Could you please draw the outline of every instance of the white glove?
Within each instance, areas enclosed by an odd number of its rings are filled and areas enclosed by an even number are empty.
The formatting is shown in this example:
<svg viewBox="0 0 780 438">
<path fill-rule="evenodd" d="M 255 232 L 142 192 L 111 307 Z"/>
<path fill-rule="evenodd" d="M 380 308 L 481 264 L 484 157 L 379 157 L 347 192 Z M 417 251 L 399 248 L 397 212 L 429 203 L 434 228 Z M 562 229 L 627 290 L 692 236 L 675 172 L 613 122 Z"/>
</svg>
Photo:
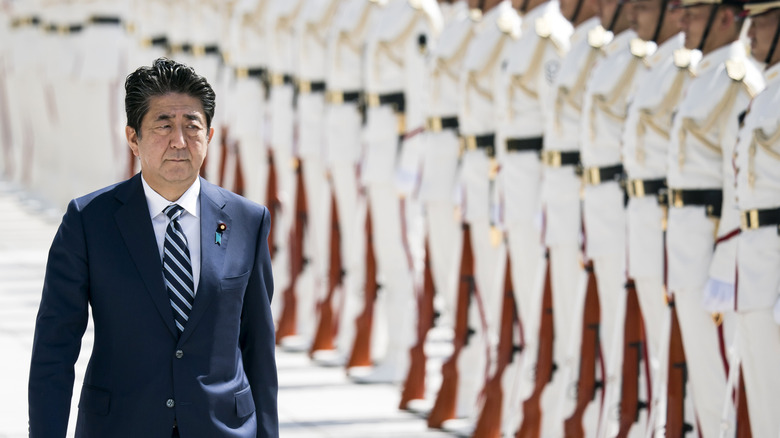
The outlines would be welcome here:
<svg viewBox="0 0 780 438">
<path fill-rule="evenodd" d="M 733 311 L 735 304 L 735 288 L 734 284 L 721 281 L 710 276 L 704 289 L 702 300 L 702 305 L 704 309 L 710 312 L 720 312 Z"/>
</svg>

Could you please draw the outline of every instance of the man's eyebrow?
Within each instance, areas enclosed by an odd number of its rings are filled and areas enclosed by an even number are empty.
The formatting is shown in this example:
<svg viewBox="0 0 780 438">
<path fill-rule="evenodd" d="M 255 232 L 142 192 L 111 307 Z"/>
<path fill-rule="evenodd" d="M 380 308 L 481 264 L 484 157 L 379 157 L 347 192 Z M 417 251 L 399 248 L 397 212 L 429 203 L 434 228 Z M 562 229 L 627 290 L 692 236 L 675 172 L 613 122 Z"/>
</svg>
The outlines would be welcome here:
<svg viewBox="0 0 780 438">
<path fill-rule="evenodd" d="M 159 114 L 156 118 L 155 121 L 165 120 L 169 120 L 174 118 L 174 116 L 170 114 L 162 113 L 163 114 Z"/>
<path fill-rule="evenodd" d="M 202 121 L 201 117 L 197 114 L 184 114 L 183 117 L 189 120 L 198 121 Z"/>
</svg>

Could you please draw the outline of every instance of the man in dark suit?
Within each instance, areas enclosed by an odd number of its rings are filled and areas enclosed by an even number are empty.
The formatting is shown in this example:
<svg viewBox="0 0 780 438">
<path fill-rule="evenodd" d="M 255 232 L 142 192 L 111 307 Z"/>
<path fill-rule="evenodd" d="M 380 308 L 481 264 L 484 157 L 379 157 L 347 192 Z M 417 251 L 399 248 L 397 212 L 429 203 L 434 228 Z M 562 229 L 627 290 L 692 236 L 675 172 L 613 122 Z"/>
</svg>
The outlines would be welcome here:
<svg viewBox="0 0 780 438">
<path fill-rule="evenodd" d="M 133 154 L 141 160 L 141 173 L 124 182 L 71 201 L 50 250 L 35 333 L 29 384 L 30 437 L 65 437 L 76 363 L 91 306 L 94 324 L 94 347 L 82 388 L 76 430 L 76 437 L 278 437 L 277 378 L 274 354 L 274 328 L 270 310 L 273 284 L 267 240 L 271 220 L 267 209 L 209 183 L 197 176 L 213 134 L 214 93 L 207 81 L 185 65 L 159 58 L 151 67 L 141 67 L 126 78 L 127 139 Z"/>
</svg>

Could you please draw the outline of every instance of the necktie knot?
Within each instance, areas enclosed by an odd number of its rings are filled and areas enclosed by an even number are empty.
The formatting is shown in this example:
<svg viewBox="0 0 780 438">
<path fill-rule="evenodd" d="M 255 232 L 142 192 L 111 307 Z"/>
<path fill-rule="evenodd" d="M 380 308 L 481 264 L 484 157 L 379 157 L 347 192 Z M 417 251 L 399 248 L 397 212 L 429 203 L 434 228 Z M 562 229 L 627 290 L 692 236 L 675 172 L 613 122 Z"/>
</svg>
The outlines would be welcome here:
<svg viewBox="0 0 780 438">
<path fill-rule="evenodd" d="M 162 211 L 166 214 L 166 216 L 172 221 L 176 220 L 180 217 L 184 210 L 180 205 L 176 204 L 172 204 L 168 206 Z"/>
</svg>

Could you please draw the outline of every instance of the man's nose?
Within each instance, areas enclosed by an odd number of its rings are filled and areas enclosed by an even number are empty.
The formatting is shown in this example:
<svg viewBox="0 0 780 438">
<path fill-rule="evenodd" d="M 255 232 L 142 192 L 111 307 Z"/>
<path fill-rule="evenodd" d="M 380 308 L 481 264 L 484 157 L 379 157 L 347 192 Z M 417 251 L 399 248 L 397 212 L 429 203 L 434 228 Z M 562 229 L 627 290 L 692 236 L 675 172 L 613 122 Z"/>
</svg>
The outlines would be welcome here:
<svg viewBox="0 0 780 438">
<path fill-rule="evenodd" d="M 186 147 L 184 128 L 181 126 L 176 126 L 173 130 L 170 141 L 170 146 L 174 148 L 182 148 Z"/>
</svg>

